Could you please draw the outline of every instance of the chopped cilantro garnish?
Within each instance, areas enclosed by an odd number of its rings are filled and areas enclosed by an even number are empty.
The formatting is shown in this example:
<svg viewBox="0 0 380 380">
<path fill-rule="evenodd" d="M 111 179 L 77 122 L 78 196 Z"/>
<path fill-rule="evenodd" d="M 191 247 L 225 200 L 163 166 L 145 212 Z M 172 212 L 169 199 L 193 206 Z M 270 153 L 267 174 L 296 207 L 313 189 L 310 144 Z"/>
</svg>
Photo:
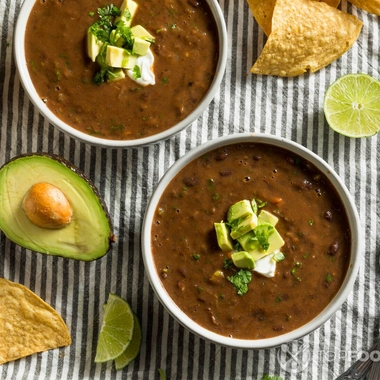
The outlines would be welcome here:
<svg viewBox="0 0 380 380">
<path fill-rule="evenodd" d="M 283 253 L 282 252 L 278 252 L 273 255 L 273 259 L 275 262 L 279 262 L 285 259 L 285 257 Z"/>
<path fill-rule="evenodd" d="M 220 198 L 220 194 L 218 193 L 216 193 L 212 195 L 213 202 L 214 201 L 218 201 Z"/>
<path fill-rule="evenodd" d="M 200 259 L 200 255 L 195 253 L 194 255 L 193 253 L 193 257 L 195 260 L 199 260 Z"/>
<path fill-rule="evenodd" d="M 161 380 L 166 380 L 166 377 L 164 371 L 162 369 L 158 369 L 158 370 Z"/>
<path fill-rule="evenodd" d="M 256 199 L 257 206 L 259 209 L 265 207 L 267 203 L 266 201 L 263 201 L 259 199 Z"/>
<path fill-rule="evenodd" d="M 263 376 L 262 379 L 263 380 L 284 380 L 280 377 L 275 375 L 274 376 L 270 376 L 267 374 Z"/>
<path fill-rule="evenodd" d="M 232 268 L 230 267 L 234 264 L 233 263 L 232 259 L 224 258 L 223 268 L 226 269 Z"/>
<path fill-rule="evenodd" d="M 99 9 L 98 7 L 97 11 L 101 19 L 106 19 L 104 18 L 111 17 L 120 16 L 121 14 L 121 12 L 119 8 L 112 4 L 111 4 Z"/>
<path fill-rule="evenodd" d="M 326 282 L 330 284 L 333 280 L 333 276 L 329 273 L 327 273 L 325 277 Z"/>
<path fill-rule="evenodd" d="M 135 65 L 132 71 L 133 71 L 133 77 L 134 79 L 138 79 L 142 77 L 141 76 L 140 67 L 136 65 Z"/>
<path fill-rule="evenodd" d="M 248 284 L 251 282 L 252 278 L 252 274 L 249 270 L 245 270 L 241 269 L 241 270 L 232 276 L 227 277 L 228 280 L 234 285 L 237 290 L 238 295 L 243 295 L 247 293 L 248 291 Z"/>
<path fill-rule="evenodd" d="M 298 262 L 296 262 L 294 267 L 292 268 L 291 273 L 294 277 L 296 280 L 300 282 L 301 280 L 301 278 L 300 277 L 296 275 L 296 272 L 298 268 L 302 268 L 302 263 Z"/>
<path fill-rule="evenodd" d="M 269 247 L 269 238 L 270 234 L 274 231 L 274 227 L 272 225 L 268 224 L 259 224 L 254 230 L 257 239 L 263 250 L 266 251 Z"/>
<path fill-rule="evenodd" d="M 257 215 L 258 209 L 257 203 L 255 199 L 252 199 L 251 204 L 252 209 L 255 215 L 256 213 Z"/>
</svg>

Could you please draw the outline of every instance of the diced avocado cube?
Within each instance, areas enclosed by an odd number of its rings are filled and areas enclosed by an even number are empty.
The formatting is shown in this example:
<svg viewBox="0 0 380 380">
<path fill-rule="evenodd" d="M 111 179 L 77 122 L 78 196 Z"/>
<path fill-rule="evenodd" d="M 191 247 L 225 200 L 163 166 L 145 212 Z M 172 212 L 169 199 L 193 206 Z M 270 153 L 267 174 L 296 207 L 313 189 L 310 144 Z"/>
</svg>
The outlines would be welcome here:
<svg viewBox="0 0 380 380">
<path fill-rule="evenodd" d="M 285 243 L 281 236 L 275 227 L 274 230 L 269 237 L 269 244 L 268 253 L 272 253 L 280 249 Z"/>
<path fill-rule="evenodd" d="M 107 65 L 108 65 L 115 68 L 127 68 L 128 62 L 130 58 L 130 54 L 124 49 L 119 47 L 108 45 L 107 48 L 106 57 L 106 61 Z"/>
<path fill-rule="evenodd" d="M 138 55 L 142 56 L 146 55 L 148 51 L 150 46 L 150 42 L 143 39 L 139 37 L 137 37 L 134 39 L 133 48 L 133 53 Z"/>
<path fill-rule="evenodd" d="M 107 78 L 107 82 L 110 82 L 120 80 L 125 78 L 125 74 L 123 70 L 123 69 L 119 68 L 121 69 L 115 69 L 111 72 L 113 73 L 109 73 Z"/>
<path fill-rule="evenodd" d="M 90 29 L 88 29 L 87 34 L 87 51 L 88 55 L 93 62 L 95 62 L 96 58 L 100 52 L 101 49 L 103 45 L 103 42 L 97 39 L 97 37 L 92 33 Z"/>
<path fill-rule="evenodd" d="M 121 6 L 120 5 L 121 16 L 116 18 L 115 23 L 121 20 L 127 25 L 125 26 L 130 26 L 134 15 L 138 7 L 138 5 L 135 1 L 131 0 L 124 0 Z"/>
<path fill-rule="evenodd" d="M 230 224 L 231 228 L 231 232 L 230 237 L 231 235 L 232 239 L 237 239 L 243 235 L 254 229 L 258 224 L 257 218 L 256 214 L 251 213 L 247 215 L 243 218 L 236 219 Z"/>
<path fill-rule="evenodd" d="M 143 39 L 152 40 L 154 40 L 154 38 L 144 27 L 140 25 L 136 25 L 136 26 L 131 27 L 131 31 L 134 37 L 139 37 Z"/>
<path fill-rule="evenodd" d="M 124 42 L 124 38 L 119 35 L 121 34 L 117 33 L 116 29 L 115 29 L 111 31 L 110 36 L 110 40 L 112 44 L 118 47 L 122 47 L 122 46 Z"/>
<path fill-rule="evenodd" d="M 260 247 L 259 243 L 253 230 L 251 230 L 237 239 L 241 246 L 243 250 L 248 251 L 256 250 Z"/>
<path fill-rule="evenodd" d="M 231 257 L 234 264 L 237 268 L 244 269 L 254 269 L 255 267 L 255 262 L 251 255 L 248 252 L 244 251 L 240 251 L 232 254 Z"/>
<path fill-rule="evenodd" d="M 278 220 L 278 219 L 276 216 L 269 212 L 265 210 L 261 210 L 261 211 L 258 216 L 258 223 L 260 224 L 264 223 L 268 223 L 274 226 L 277 224 Z"/>
<path fill-rule="evenodd" d="M 125 69 L 129 69 L 131 70 L 135 67 L 137 58 L 138 56 L 134 54 L 130 54 L 132 55 L 129 55 L 129 59 L 125 68 Z"/>
<path fill-rule="evenodd" d="M 250 201 L 246 200 L 243 200 L 236 203 L 229 208 L 227 219 L 229 223 L 230 223 L 235 220 L 240 218 L 244 218 L 249 215 L 253 215 L 253 212 Z"/>
<path fill-rule="evenodd" d="M 259 243 L 252 249 L 246 249 L 251 255 L 255 261 L 280 249 L 284 244 L 284 242 L 281 236 L 276 229 L 277 228 L 273 228 L 273 230 L 269 236 L 268 240 L 269 244 L 268 250 L 264 251 Z"/>
<path fill-rule="evenodd" d="M 233 249 L 233 244 L 232 240 L 230 236 L 230 232 L 229 228 L 226 224 L 226 223 L 221 222 L 219 223 L 214 223 L 214 227 L 216 232 L 217 239 L 219 247 L 225 252 L 232 251 Z"/>
</svg>

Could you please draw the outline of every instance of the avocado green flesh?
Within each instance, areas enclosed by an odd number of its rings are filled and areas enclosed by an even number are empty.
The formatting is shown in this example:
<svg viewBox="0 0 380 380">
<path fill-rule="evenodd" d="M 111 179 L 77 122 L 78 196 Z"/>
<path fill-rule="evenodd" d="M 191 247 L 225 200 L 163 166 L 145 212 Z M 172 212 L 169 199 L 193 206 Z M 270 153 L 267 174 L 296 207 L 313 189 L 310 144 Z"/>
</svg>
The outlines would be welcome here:
<svg viewBox="0 0 380 380">
<path fill-rule="evenodd" d="M 51 255 L 55 255 L 78 260 L 90 261 L 100 257 L 107 253 L 110 245 L 110 239 L 112 235 L 110 222 L 101 202 L 88 182 L 74 171 L 57 160 L 45 155 L 31 155 L 18 157 L 2 167 L 0 171 L 0 228 L 9 239 L 21 246 L 34 251 Z M 26 216 L 21 206 L 23 197 L 32 185 L 39 182 L 48 182 L 61 190 L 69 201 L 73 210 L 73 215 L 71 223 L 63 228 L 54 230 L 37 227 Z"/>
</svg>

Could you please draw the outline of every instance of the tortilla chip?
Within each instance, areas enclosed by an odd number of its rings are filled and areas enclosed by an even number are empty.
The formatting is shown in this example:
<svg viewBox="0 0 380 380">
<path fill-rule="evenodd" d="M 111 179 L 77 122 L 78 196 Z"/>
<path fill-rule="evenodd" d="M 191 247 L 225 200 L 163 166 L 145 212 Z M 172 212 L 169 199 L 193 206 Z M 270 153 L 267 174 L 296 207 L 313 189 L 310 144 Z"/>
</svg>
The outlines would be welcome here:
<svg viewBox="0 0 380 380">
<path fill-rule="evenodd" d="M 288 77 L 300 75 L 307 71 L 314 72 L 326 66 L 341 56 L 352 46 L 359 36 L 363 23 L 356 17 L 336 9 L 323 2 L 304 0 L 277 0 L 272 19 L 272 31 L 260 55 L 250 71 L 255 74 L 272 75 Z"/>
<path fill-rule="evenodd" d="M 51 307 L 25 286 L 0 278 L 0 364 L 27 356 L 31 354 L 69 345 L 72 341 L 67 327 L 59 314 Z"/>
<path fill-rule="evenodd" d="M 246 0 L 254 17 L 259 25 L 263 30 L 266 35 L 269 36 L 271 29 L 272 21 L 272 17 L 275 5 L 277 0 Z M 341 0 L 310 0 L 313 1 L 323 1 L 327 4 L 336 8 L 339 4 Z"/>
<path fill-rule="evenodd" d="M 351 3 L 357 7 L 362 9 L 370 13 L 380 16 L 380 0 L 349 0 Z"/>
<path fill-rule="evenodd" d="M 322 1 L 331 6 L 335 8 L 337 8 L 341 1 L 342 0 L 316 0 L 321 2 Z"/>
<path fill-rule="evenodd" d="M 274 8 L 277 0 L 247 0 L 247 2 L 253 15 L 259 26 L 263 29 L 264 33 L 268 36 L 271 32 L 272 18 Z"/>
</svg>

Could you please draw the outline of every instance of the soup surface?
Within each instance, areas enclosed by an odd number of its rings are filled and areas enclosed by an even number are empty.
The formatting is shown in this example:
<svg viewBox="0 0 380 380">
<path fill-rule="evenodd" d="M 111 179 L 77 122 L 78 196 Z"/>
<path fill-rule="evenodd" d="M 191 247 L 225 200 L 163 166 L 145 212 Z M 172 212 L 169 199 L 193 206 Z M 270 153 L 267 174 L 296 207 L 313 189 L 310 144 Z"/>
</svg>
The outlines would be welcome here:
<svg viewBox="0 0 380 380">
<path fill-rule="evenodd" d="M 152 46 L 154 60 L 155 85 L 141 86 L 128 77 L 122 80 L 96 85 L 92 80 L 99 67 L 88 58 L 86 51 L 86 36 L 88 27 L 98 18 L 90 14 L 106 4 L 104 0 L 37 0 L 28 21 L 25 39 L 26 57 L 29 71 L 34 85 L 42 100 L 57 117 L 78 130 L 103 138 L 131 140 L 150 136 L 171 128 L 193 111 L 206 94 L 214 77 L 218 59 L 218 37 L 215 23 L 205 0 L 150 0 L 138 1 L 138 9 L 133 19 L 132 25 L 141 25 L 154 36 L 155 42 Z M 113 4 L 120 7 L 123 0 L 119 0 Z"/>
<path fill-rule="evenodd" d="M 350 257 L 351 240 L 348 220 L 340 198 L 329 181 L 315 166 L 290 152 L 273 146 L 258 143 L 250 144 L 228 145 L 201 157 L 189 164 L 173 179 L 160 199 L 151 232 L 154 261 L 164 287 L 171 297 L 190 318 L 204 327 L 218 334 L 243 339 L 259 339 L 272 337 L 289 332 L 310 321 L 324 309 L 340 288 L 346 273 Z M 243 199 L 258 199 L 266 203 L 263 208 L 279 218 L 276 228 L 286 243 L 281 249 L 285 259 L 277 263 L 275 276 L 269 278 L 253 271 L 247 294 L 238 295 L 237 290 L 227 278 L 232 276 L 239 270 L 232 265 L 228 269 L 228 255 L 218 247 L 214 226 L 214 222 L 226 221 L 229 206 Z"/>
</svg>

